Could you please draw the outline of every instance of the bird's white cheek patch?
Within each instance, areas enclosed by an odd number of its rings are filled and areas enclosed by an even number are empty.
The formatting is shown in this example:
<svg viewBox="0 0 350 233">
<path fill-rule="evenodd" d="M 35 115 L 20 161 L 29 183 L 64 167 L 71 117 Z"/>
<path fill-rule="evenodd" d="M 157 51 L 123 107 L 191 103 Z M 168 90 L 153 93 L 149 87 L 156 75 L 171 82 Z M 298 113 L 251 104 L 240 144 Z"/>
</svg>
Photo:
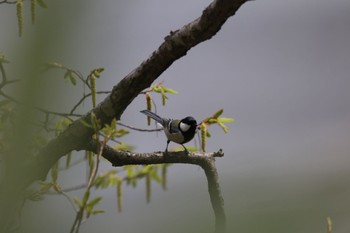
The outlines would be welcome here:
<svg viewBox="0 0 350 233">
<path fill-rule="evenodd" d="M 181 130 L 181 131 L 185 132 L 189 130 L 190 126 L 191 125 L 186 124 L 181 122 L 179 126 Z"/>
</svg>

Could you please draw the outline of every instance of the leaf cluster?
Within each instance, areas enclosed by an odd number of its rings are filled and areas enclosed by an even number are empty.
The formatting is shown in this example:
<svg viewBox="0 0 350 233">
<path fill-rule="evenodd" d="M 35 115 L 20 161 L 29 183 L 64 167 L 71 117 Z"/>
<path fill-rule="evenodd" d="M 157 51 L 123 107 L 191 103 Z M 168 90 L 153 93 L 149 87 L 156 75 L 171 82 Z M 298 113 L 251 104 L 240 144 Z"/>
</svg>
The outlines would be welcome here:
<svg viewBox="0 0 350 233">
<path fill-rule="evenodd" d="M 206 118 L 199 124 L 199 128 L 201 131 L 201 147 L 202 151 L 206 151 L 206 139 L 211 136 L 210 132 L 208 130 L 208 126 L 215 124 L 218 124 L 224 132 L 225 133 L 229 132 L 228 131 L 228 127 L 223 123 L 230 123 L 234 121 L 234 118 L 220 117 L 222 114 L 224 110 L 222 109 L 220 109 L 211 116 Z"/>
<path fill-rule="evenodd" d="M 152 85 L 150 88 L 150 89 L 144 91 L 143 94 L 145 94 L 146 102 L 146 109 L 150 111 L 152 111 L 152 107 L 153 105 L 156 110 L 156 105 L 154 101 L 153 100 L 152 93 L 156 93 L 161 95 L 162 103 L 162 104 L 164 107 L 168 98 L 167 94 L 178 94 L 178 92 L 171 88 L 167 87 L 163 85 L 163 82 L 158 83 L 160 84 Z M 149 126 L 151 121 L 150 117 L 147 117 L 147 123 Z"/>
</svg>

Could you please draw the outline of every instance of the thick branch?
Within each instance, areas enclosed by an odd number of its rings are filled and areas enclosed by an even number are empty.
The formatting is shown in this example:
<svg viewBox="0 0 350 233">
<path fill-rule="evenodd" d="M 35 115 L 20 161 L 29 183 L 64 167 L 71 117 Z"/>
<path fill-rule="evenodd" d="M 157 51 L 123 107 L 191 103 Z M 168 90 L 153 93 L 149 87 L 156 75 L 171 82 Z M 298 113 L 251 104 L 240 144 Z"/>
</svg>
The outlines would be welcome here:
<svg viewBox="0 0 350 233">
<path fill-rule="evenodd" d="M 208 159 L 200 165 L 203 169 L 205 172 L 207 178 L 208 184 L 208 189 L 212 206 L 215 216 L 215 233 L 222 233 L 226 232 L 226 216 L 224 206 L 224 200 L 222 196 L 220 187 L 219 178 L 215 164 L 215 160 L 213 159 Z"/>
<path fill-rule="evenodd" d="M 168 152 L 167 154 L 163 152 L 145 153 L 139 153 L 118 151 L 106 145 L 101 155 L 111 163 L 113 166 L 136 165 L 161 164 L 169 163 L 192 164 L 200 166 L 205 172 L 208 184 L 208 189 L 212 206 L 215 216 L 215 233 L 223 233 L 226 229 L 226 217 L 224 207 L 224 201 L 221 193 L 217 170 L 215 164 L 215 157 L 223 157 L 224 155 L 222 150 L 212 153 L 187 153 L 183 151 L 181 152 Z M 91 140 L 86 149 L 91 151 L 97 153 L 99 148 L 98 144 L 95 140 Z"/>
<path fill-rule="evenodd" d="M 103 151 L 102 156 L 107 160 L 114 166 L 134 165 L 138 165 L 159 164 L 172 163 L 193 164 L 201 166 L 206 163 L 204 161 L 218 157 L 223 157 L 224 153 L 220 149 L 218 152 L 208 153 L 202 153 L 198 152 L 194 153 L 193 152 L 187 153 L 185 151 L 175 152 L 168 152 L 167 154 L 163 152 L 143 153 L 138 153 L 126 151 L 122 151 L 116 150 L 106 144 Z M 95 153 L 98 151 L 98 143 L 94 140 L 92 140 L 82 149 L 91 151 Z"/>
</svg>

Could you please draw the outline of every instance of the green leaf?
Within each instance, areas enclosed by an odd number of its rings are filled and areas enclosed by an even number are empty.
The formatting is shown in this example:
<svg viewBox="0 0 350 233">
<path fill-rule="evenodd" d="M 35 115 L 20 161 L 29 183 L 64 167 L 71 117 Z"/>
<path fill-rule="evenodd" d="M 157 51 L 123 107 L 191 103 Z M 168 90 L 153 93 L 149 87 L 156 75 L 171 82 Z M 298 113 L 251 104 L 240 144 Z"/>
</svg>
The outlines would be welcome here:
<svg viewBox="0 0 350 233">
<path fill-rule="evenodd" d="M 170 88 L 164 87 L 166 86 L 158 85 L 154 85 L 156 86 L 151 86 L 151 90 L 155 92 L 160 93 L 162 97 L 162 105 L 165 105 L 166 101 L 168 98 L 166 94 L 167 93 L 173 94 L 177 94 L 178 92 Z"/>
<path fill-rule="evenodd" d="M 103 210 L 94 210 L 90 213 L 93 215 L 100 214 L 101 213 L 105 213 L 105 211 Z"/>
<path fill-rule="evenodd" d="M 41 7 L 43 8 L 47 8 L 47 7 L 46 3 L 42 0 L 37 0 L 37 4 Z"/>
<path fill-rule="evenodd" d="M 154 86 L 151 86 L 151 90 L 155 92 L 160 93 L 161 91 L 161 87 L 158 85 Z"/>
<path fill-rule="evenodd" d="M 126 177 L 129 178 L 133 177 L 135 173 L 134 168 L 135 167 L 131 165 L 127 165 L 125 166 L 124 167 L 124 168 L 126 172 Z"/>
<path fill-rule="evenodd" d="M 118 138 L 125 136 L 123 135 L 129 134 L 129 131 L 124 129 L 120 129 L 116 131 L 116 137 L 120 137 Z"/>
<path fill-rule="evenodd" d="M 88 199 L 89 199 L 90 193 L 89 191 L 86 191 L 84 194 L 82 201 L 82 203 L 87 203 Z"/>
<path fill-rule="evenodd" d="M 77 83 L 76 78 L 72 75 L 70 75 L 69 78 L 71 83 L 75 86 Z"/>
<path fill-rule="evenodd" d="M 116 171 L 114 170 L 110 170 L 109 172 L 103 173 L 96 177 L 95 182 L 94 180 L 94 184 L 96 188 L 96 189 L 101 188 L 105 188 L 115 186 L 117 183 Z"/>
<path fill-rule="evenodd" d="M 222 109 L 220 109 L 220 110 L 216 112 L 213 116 L 213 118 L 217 118 L 222 114 L 224 110 Z"/>
<path fill-rule="evenodd" d="M 113 118 L 113 119 L 110 125 L 111 128 L 116 129 L 117 125 L 117 121 L 116 118 Z"/>
<path fill-rule="evenodd" d="M 158 93 L 163 93 L 178 94 L 178 92 L 173 89 L 160 85 L 154 85 L 156 86 L 151 86 L 151 90 Z"/>
<path fill-rule="evenodd" d="M 87 216 L 85 217 L 89 218 L 92 215 L 96 214 L 101 213 L 102 210 L 94 210 L 95 205 L 97 205 L 102 199 L 102 197 L 97 197 L 95 198 L 88 203 L 87 202 L 86 209 Z"/>
<path fill-rule="evenodd" d="M 104 70 L 104 68 L 96 68 L 98 69 L 94 69 L 91 73 L 91 75 L 92 75 L 97 78 L 98 78 L 102 75 L 101 74 Z"/>
<path fill-rule="evenodd" d="M 162 179 L 159 175 L 157 171 L 158 170 L 153 170 L 155 171 L 150 172 L 150 176 L 152 179 L 153 180 L 160 184 L 162 184 Z"/>
<path fill-rule="evenodd" d="M 88 208 L 89 207 L 93 207 L 101 202 L 102 198 L 103 197 L 97 197 L 93 199 L 87 203 Z"/>
<path fill-rule="evenodd" d="M 178 94 L 178 92 L 170 88 L 164 87 L 162 88 L 166 91 L 165 92 L 172 94 Z"/>
<path fill-rule="evenodd" d="M 139 174 L 148 174 L 154 167 L 151 165 L 144 165 L 140 171 L 139 170 Z"/>
<path fill-rule="evenodd" d="M 219 125 L 226 134 L 228 131 L 228 129 L 223 123 L 219 122 L 218 123 Z"/>
<path fill-rule="evenodd" d="M 76 197 L 73 197 L 73 200 L 76 205 L 80 208 L 82 208 L 83 204 L 81 200 Z"/>
<path fill-rule="evenodd" d="M 67 80 L 68 80 L 74 85 L 76 85 L 77 82 L 75 77 L 74 76 L 74 72 L 73 74 L 72 70 L 67 70 L 64 75 L 64 79 Z"/>
<path fill-rule="evenodd" d="M 234 119 L 232 118 L 219 118 L 217 119 L 219 122 L 228 123 L 234 122 Z"/>
<path fill-rule="evenodd" d="M 219 121 L 215 118 L 209 118 L 211 119 L 207 120 L 207 123 L 210 124 L 214 124 L 218 122 Z"/>
<path fill-rule="evenodd" d="M 137 166 L 133 165 L 128 165 L 126 166 L 125 167 L 126 174 L 125 178 L 127 182 L 127 185 L 131 185 L 130 184 L 135 188 L 137 184 L 137 179 L 140 174 L 140 171 L 136 171 L 135 167 Z"/>
</svg>

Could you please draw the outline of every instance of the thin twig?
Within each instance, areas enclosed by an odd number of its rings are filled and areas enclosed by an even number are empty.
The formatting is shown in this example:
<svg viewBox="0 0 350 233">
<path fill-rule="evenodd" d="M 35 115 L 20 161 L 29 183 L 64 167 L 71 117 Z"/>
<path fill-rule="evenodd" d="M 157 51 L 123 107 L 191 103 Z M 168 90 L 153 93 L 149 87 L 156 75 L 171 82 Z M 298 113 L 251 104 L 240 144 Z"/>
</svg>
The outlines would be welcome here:
<svg viewBox="0 0 350 233">
<path fill-rule="evenodd" d="M 164 130 L 162 128 L 156 129 L 143 129 L 131 126 L 118 122 L 117 121 L 117 125 L 123 126 L 123 127 L 134 130 L 142 132 L 156 132 Z"/>
<path fill-rule="evenodd" d="M 87 190 L 90 190 L 97 175 L 98 170 L 101 156 L 102 156 L 102 154 L 105 143 L 100 143 L 100 147 L 96 157 L 96 164 L 92 172 L 91 173 L 88 183 L 87 188 Z"/>
<path fill-rule="evenodd" d="M 76 212 L 78 212 L 78 210 L 77 210 L 73 201 L 67 193 L 61 189 L 58 189 L 57 192 L 65 197 L 71 205 L 75 211 Z"/>
<path fill-rule="evenodd" d="M 85 183 L 86 184 L 82 184 L 74 186 L 67 188 L 60 189 L 63 190 L 61 191 L 66 193 L 79 190 L 86 188 L 87 184 Z M 53 191 L 49 191 L 45 194 L 52 195 L 58 195 L 59 193 Z"/>
<path fill-rule="evenodd" d="M 43 108 L 35 106 L 29 106 L 45 114 L 49 114 L 59 116 L 64 117 L 72 121 L 74 120 L 70 117 L 82 117 L 82 115 L 80 114 L 76 114 L 66 113 L 58 112 L 47 110 Z M 0 95 L 1 95 L 11 101 L 18 104 L 22 104 L 23 106 L 23 103 L 16 99 L 8 95 L 2 91 L 0 91 Z"/>
<path fill-rule="evenodd" d="M 110 138 L 106 135 L 104 139 L 102 142 L 98 140 L 96 140 L 97 143 L 99 148 L 98 149 L 96 153 L 96 163 L 91 172 L 89 177 L 84 196 L 82 205 L 80 206 L 78 211 L 77 212 L 76 217 L 71 229 L 71 233 L 75 232 L 79 232 L 80 226 L 83 218 L 84 212 L 88 203 L 88 198 L 85 198 L 85 195 L 89 194 L 92 187 L 96 178 L 99 166 L 100 161 L 104 148 L 109 140 Z M 98 130 L 96 130 L 96 134 L 94 135 L 98 135 Z"/>
<path fill-rule="evenodd" d="M 71 117 L 80 117 L 83 115 L 81 114 L 76 114 L 72 113 L 74 114 L 68 113 L 58 112 L 47 110 L 43 108 L 35 106 L 31 106 L 35 109 L 43 113 L 48 114 L 64 117 L 72 121 L 73 121 Z"/>
<path fill-rule="evenodd" d="M 17 1 L 13 1 L 3 0 L 4 1 L 0 1 L 0 4 L 6 3 L 9 4 L 16 4 Z"/>
<path fill-rule="evenodd" d="M 74 112 L 81 104 L 86 98 L 91 96 L 93 94 L 91 93 L 87 93 L 89 94 L 84 94 L 82 98 L 74 105 L 70 112 L 70 114 L 73 114 Z M 96 92 L 96 94 L 109 94 L 112 92 L 108 91 L 100 91 Z"/>
</svg>

